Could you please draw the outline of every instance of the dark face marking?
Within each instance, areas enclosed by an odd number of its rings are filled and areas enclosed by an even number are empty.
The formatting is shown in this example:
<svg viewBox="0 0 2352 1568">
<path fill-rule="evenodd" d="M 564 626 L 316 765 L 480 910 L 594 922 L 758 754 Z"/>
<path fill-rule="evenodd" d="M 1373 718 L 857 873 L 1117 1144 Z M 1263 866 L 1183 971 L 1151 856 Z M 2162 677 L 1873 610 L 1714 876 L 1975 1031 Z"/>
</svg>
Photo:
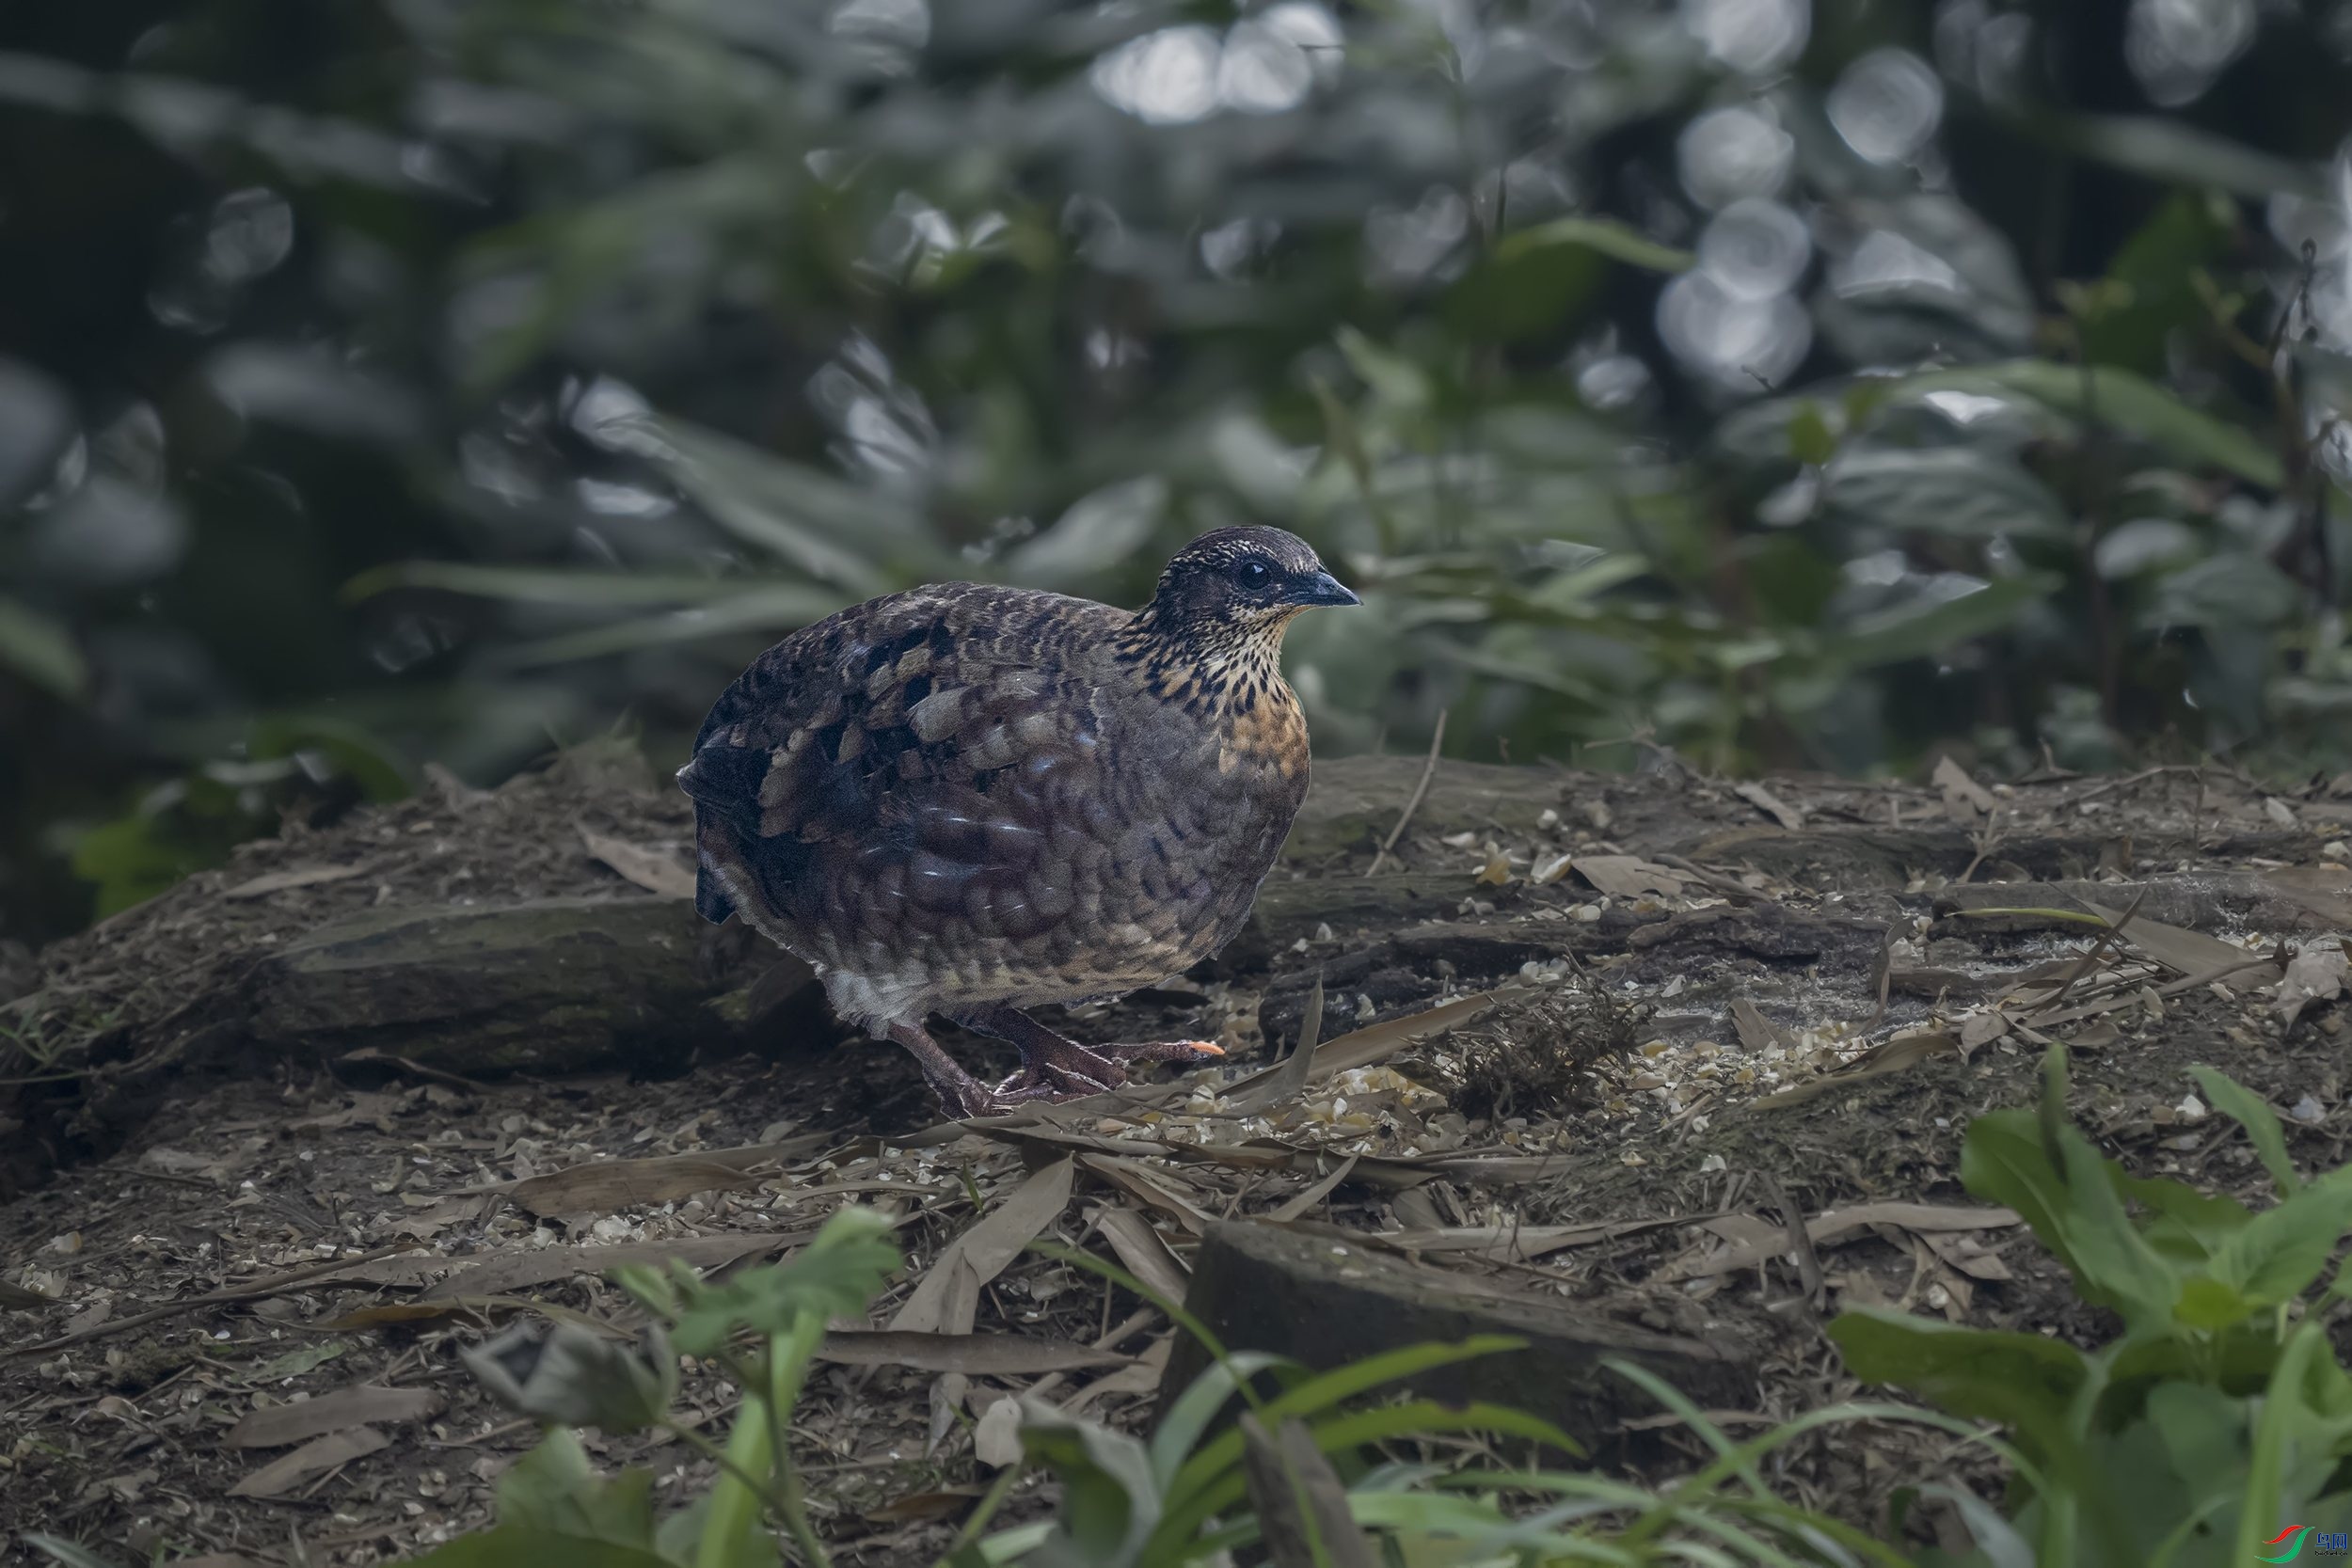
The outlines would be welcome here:
<svg viewBox="0 0 2352 1568">
<path fill-rule="evenodd" d="M 1354 604 L 1357 597 L 1328 574 L 1311 547 L 1296 536 L 1276 528 L 1247 527 L 1215 531 L 1201 536 L 1174 557 L 1163 574 L 1147 616 L 1163 629 L 1227 636 L 1240 630 L 1271 630 L 1301 609 L 1312 606 Z"/>
</svg>

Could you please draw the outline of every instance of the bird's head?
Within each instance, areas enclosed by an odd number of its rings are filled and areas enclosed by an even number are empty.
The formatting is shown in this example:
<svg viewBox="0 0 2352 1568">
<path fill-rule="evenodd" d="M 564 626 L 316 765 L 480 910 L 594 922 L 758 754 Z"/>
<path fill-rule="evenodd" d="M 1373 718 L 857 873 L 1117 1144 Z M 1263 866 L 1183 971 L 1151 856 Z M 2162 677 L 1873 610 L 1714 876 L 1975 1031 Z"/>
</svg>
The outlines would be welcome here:
<svg viewBox="0 0 2352 1568">
<path fill-rule="evenodd" d="M 1313 549 L 1298 537 L 1277 528 L 1254 526 L 1216 530 L 1193 541 L 1168 562 L 1146 615 L 1158 631 L 1207 641 L 1278 640 L 1289 620 L 1305 609 L 1320 606 L 1351 606 L 1361 601 L 1326 570 Z"/>
</svg>

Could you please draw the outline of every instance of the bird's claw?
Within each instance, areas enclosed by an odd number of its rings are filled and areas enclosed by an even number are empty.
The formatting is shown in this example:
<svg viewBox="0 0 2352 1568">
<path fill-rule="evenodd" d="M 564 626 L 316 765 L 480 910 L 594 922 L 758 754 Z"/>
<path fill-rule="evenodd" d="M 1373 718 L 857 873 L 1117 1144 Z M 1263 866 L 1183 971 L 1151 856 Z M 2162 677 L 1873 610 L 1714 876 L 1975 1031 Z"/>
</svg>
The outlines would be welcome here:
<svg viewBox="0 0 2352 1568">
<path fill-rule="evenodd" d="M 1088 1048 L 1072 1042 L 1031 1052 L 1021 1071 L 992 1086 L 963 1074 L 952 1079 L 928 1074 L 932 1088 L 950 1119 L 961 1120 L 1002 1115 L 1026 1105 L 1059 1102 L 1108 1092 L 1128 1083 L 1130 1068 L 1160 1062 L 1190 1066 L 1215 1061 L 1224 1054 L 1221 1048 L 1204 1041 L 1178 1041 Z"/>
<path fill-rule="evenodd" d="M 1193 1067 L 1223 1056 L 1222 1048 L 1201 1040 L 1088 1047 L 1070 1042 L 1034 1049 L 1028 1055 L 1022 1071 L 1006 1080 L 995 1091 L 1000 1099 L 1010 1095 L 1022 1101 L 1043 1099 L 1057 1101 L 1107 1092 L 1127 1083 L 1130 1069 L 1162 1061 Z"/>
</svg>

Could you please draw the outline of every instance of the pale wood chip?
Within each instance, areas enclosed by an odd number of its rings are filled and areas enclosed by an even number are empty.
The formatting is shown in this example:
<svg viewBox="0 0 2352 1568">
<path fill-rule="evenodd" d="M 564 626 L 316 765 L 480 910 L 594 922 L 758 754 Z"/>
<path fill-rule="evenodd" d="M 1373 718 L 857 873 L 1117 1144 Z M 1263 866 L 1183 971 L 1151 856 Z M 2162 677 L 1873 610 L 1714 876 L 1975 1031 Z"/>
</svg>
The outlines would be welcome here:
<svg viewBox="0 0 2352 1568">
<path fill-rule="evenodd" d="M 1931 775 L 1931 781 L 1939 790 L 1947 816 L 1963 827 L 1974 826 L 1979 819 L 1989 817 L 1999 809 L 1998 800 L 1947 754 L 1939 758 Z"/>
</svg>

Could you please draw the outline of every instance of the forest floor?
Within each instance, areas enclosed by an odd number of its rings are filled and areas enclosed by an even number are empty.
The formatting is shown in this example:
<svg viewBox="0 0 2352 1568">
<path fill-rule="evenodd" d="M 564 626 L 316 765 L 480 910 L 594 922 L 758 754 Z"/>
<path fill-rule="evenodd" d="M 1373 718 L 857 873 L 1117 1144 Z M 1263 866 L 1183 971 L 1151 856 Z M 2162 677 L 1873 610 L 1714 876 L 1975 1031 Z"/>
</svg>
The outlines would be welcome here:
<svg viewBox="0 0 2352 1568">
<path fill-rule="evenodd" d="M 2351 804 L 2326 784 L 2280 797 L 2219 766 L 1982 783 L 1951 767 L 1919 786 L 1785 778 L 1734 786 L 1660 756 L 1628 776 L 1366 757 L 1319 765 L 1311 802 L 1243 940 L 1187 979 L 1065 1021 L 1081 1037 L 1221 1039 L 1231 1069 L 984 1127 L 942 1126 L 904 1053 L 842 1036 L 790 961 L 691 914 L 685 802 L 612 752 L 589 752 L 486 794 L 444 780 L 415 800 L 288 832 L 50 952 L 0 1014 L 1 1562 L 34 1561 L 21 1531 L 79 1539 L 123 1563 L 192 1553 L 211 1567 L 388 1562 L 485 1521 L 497 1478 L 536 1437 L 478 1389 L 455 1352 L 518 1313 L 630 1327 L 630 1305 L 599 1274 L 615 1261 L 678 1258 L 710 1270 L 783 1255 L 850 1201 L 890 1212 L 911 1266 L 871 1316 L 887 1341 L 836 1335 L 795 1424 L 822 1531 L 844 1564 L 928 1563 L 1003 1459 L 991 1412 L 1023 1390 L 1130 1429 L 1149 1426 L 1173 1331 L 1148 1303 L 1021 1243 L 1057 1238 L 1179 1292 L 1205 1239 L 1234 1219 L 1344 1239 L 1408 1273 L 1713 1357 L 1724 1376 L 1703 1401 L 1734 1433 L 1855 1394 L 1819 1325 L 1858 1301 L 2090 1340 L 2107 1328 L 2013 1216 L 1962 1191 L 1957 1158 L 1969 1117 L 2031 1100 L 2044 1040 L 2074 1048 L 2074 1114 L 2117 1159 L 2240 1196 L 2265 1185 L 2243 1136 L 2198 1101 L 2186 1067 L 2217 1065 L 2275 1105 L 2305 1166 L 2341 1164 L 2351 1129 L 2337 937 L 2352 929 Z M 1999 1481 L 1951 1438 L 1894 1425 L 1795 1445 L 1774 1476 L 1788 1495 L 1879 1525 L 1897 1480 Z M 1691 1437 L 1631 1399 L 1585 1425 L 1617 1465 L 1668 1474 L 1694 1449 Z M 598 1463 L 655 1465 L 662 1497 L 692 1496 L 707 1467 L 681 1444 L 588 1436 Z M 1280 1074 L 1321 984 L 1320 1049 Z M 685 1402 L 723 1425 L 722 1386 L 690 1374 Z M 948 1258 L 977 1289 L 923 1289 Z M 969 1060 L 1001 1056 L 993 1043 L 949 1038 Z"/>
</svg>

